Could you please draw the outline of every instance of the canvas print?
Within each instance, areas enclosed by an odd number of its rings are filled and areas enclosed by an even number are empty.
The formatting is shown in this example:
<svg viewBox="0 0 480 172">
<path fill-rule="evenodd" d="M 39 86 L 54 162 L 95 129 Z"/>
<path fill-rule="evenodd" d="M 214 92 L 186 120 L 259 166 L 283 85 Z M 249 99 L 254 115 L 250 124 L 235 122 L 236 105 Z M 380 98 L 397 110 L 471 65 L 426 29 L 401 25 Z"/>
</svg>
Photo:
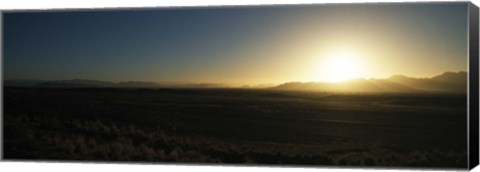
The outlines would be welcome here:
<svg viewBox="0 0 480 172">
<path fill-rule="evenodd" d="M 237 6 L 166 8 L 32 11 L 11 11 L 3 13 L 3 87 L 2 140 L 3 158 L 7 160 L 116 162 L 121 163 L 177 163 L 245 165 L 324 166 L 352 166 L 442 168 L 466 168 L 468 163 L 467 137 L 468 33 L 468 2 L 448 3 L 394 3 Z"/>
</svg>

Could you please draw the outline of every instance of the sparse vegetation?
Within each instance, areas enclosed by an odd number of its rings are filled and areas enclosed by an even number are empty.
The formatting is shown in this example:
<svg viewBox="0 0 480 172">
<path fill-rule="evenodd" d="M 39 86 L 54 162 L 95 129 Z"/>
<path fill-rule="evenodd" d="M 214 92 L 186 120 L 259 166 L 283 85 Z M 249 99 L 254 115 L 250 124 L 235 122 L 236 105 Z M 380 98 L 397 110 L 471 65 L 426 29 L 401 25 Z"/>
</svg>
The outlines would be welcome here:
<svg viewBox="0 0 480 172">
<path fill-rule="evenodd" d="M 447 94 L 443 95 L 423 94 L 339 94 L 331 95 L 326 93 L 238 89 L 128 89 L 82 88 L 71 89 L 11 88 L 6 87 L 4 91 L 4 158 L 9 159 L 81 160 L 162 162 L 225 163 L 312 165 L 409 166 L 424 167 L 466 167 L 466 102 L 465 95 Z"/>
</svg>

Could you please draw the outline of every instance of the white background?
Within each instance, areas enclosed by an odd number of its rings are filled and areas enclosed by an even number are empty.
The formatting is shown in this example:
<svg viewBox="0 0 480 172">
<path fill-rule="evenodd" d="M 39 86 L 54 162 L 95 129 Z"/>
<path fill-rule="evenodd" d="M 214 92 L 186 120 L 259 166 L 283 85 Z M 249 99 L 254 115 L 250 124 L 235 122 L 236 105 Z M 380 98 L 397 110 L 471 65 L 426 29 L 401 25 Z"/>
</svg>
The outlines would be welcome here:
<svg viewBox="0 0 480 172">
<path fill-rule="evenodd" d="M 241 172 L 245 171 L 258 172 L 264 172 L 268 171 L 277 172 L 302 172 L 325 171 L 335 172 L 354 171 L 364 172 L 385 171 L 390 171 L 394 172 L 403 171 L 448 171 L 446 170 L 419 170 L 405 169 L 401 170 L 397 169 L 382 169 L 378 168 L 362 169 L 357 168 L 353 169 L 334 167 L 295 167 L 260 167 L 238 166 L 222 166 L 178 165 L 127 164 L 115 164 L 95 163 L 81 162 L 83 163 L 61 162 L 6 162 L 4 161 L 0 163 L 0 171 L 46 171 L 50 172 L 59 171 L 79 172 L 92 171 L 116 172 L 133 171 L 178 171 L 215 172 L 226 171 Z M 377 0 L 287 0 L 243 0 L 239 1 L 231 0 L 204 0 L 200 1 L 190 0 L 175 0 L 165 1 L 143 0 L 0 0 L 0 10 L 25 9 L 67 9 L 91 9 L 121 7 L 155 7 L 178 6 L 194 6 L 217 5 L 242 5 L 273 4 L 288 4 L 311 3 L 325 3 L 378 2 L 411 2 L 416 0 L 385 0 L 381 1 Z M 473 4 L 480 5 L 480 0 L 472 0 Z M 476 167 L 474 172 L 480 172 L 480 167 Z M 438 2 L 444 0 L 434 0 Z"/>
</svg>

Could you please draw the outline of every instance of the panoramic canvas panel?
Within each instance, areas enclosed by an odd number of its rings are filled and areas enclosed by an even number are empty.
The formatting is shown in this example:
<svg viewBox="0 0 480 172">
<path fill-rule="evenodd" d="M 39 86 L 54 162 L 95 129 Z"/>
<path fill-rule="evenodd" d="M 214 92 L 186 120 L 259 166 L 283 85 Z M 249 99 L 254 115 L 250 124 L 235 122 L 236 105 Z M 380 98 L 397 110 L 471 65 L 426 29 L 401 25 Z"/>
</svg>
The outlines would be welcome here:
<svg viewBox="0 0 480 172">
<path fill-rule="evenodd" d="M 387 167 L 468 168 L 467 125 L 469 4 L 465 2 L 450 3 L 338 4 L 219 7 L 45 11 L 12 11 L 3 13 L 3 158 L 9 160 L 183 163 L 307 166 L 366 166 Z"/>
</svg>

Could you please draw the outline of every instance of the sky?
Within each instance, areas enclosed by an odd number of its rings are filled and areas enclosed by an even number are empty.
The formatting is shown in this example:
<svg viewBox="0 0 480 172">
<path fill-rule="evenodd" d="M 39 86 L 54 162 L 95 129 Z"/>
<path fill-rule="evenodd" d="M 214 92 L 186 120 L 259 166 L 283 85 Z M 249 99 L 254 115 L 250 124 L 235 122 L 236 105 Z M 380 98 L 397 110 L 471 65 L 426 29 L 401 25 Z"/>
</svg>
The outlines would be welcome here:
<svg viewBox="0 0 480 172">
<path fill-rule="evenodd" d="M 398 74 L 414 77 L 430 77 L 448 71 L 467 71 L 467 2 L 455 3 L 347 4 L 224 7 L 168 8 L 125 10 L 119 9 L 99 10 L 7 12 L 3 14 L 3 61 L 4 79 L 38 79 L 42 80 L 89 79 L 109 81 L 141 81 L 236 84 L 273 84 L 296 81 L 306 82 L 319 81 L 332 82 L 359 77 L 368 78 L 384 78 Z"/>
</svg>

